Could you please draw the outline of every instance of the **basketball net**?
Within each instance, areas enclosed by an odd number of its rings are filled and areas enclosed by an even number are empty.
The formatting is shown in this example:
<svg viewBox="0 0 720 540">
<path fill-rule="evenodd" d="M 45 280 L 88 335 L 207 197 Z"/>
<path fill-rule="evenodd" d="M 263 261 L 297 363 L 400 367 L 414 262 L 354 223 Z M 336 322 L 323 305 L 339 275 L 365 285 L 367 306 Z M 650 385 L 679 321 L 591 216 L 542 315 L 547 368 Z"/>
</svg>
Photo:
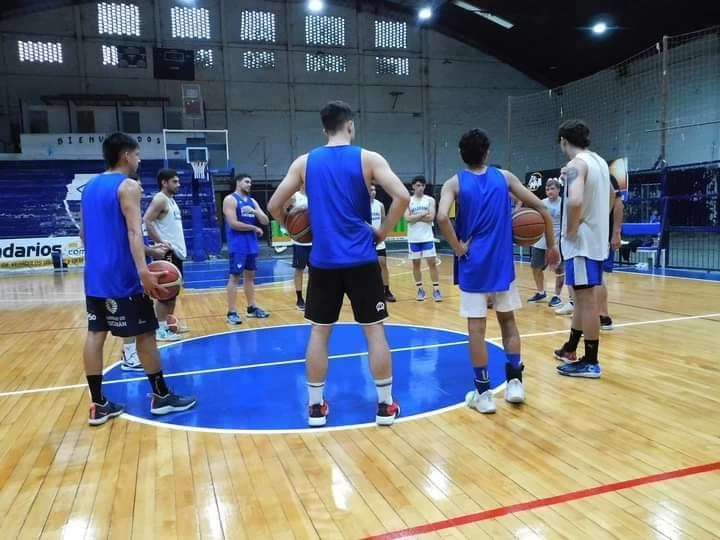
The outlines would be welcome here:
<svg viewBox="0 0 720 540">
<path fill-rule="evenodd" d="M 204 180 L 206 177 L 207 161 L 192 161 L 191 164 L 194 174 L 194 178 L 198 180 Z"/>
</svg>

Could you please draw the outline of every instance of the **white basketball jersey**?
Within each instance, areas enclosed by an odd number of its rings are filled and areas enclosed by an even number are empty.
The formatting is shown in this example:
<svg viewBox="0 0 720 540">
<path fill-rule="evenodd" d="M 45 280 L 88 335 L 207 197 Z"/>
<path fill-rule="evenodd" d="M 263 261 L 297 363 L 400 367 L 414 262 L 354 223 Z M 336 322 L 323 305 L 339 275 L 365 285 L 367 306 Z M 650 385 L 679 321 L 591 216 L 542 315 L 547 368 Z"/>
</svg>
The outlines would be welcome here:
<svg viewBox="0 0 720 540">
<path fill-rule="evenodd" d="M 418 221 L 414 223 L 408 223 L 407 232 L 407 238 L 409 243 L 433 242 L 434 238 L 432 224 L 427 222 Z M 409 205 L 409 213 L 411 216 L 430 211 L 432 198 L 424 194 L 421 198 L 411 197 Z"/>
<path fill-rule="evenodd" d="M 181 212 L 175 200 L 171 197 L 167 197 L 164 193 L 160 192 L 158 195 L 167 199 L 167 211 L 164 216 L 156 220 L 155 224 L 162 239 L 171 243 L 173 252 L 181 260 L 187 259 L 187 252 L 183 229 Z"/>
<path fill-rule="evenodd" d="M 589 151 L 585 151 L 575 156 L 586 164 L 588 170 L 584 188 L 584 197 L 582 209 L 581 220 L 576 237 L 571 240 L 566 237 L 568 214 L 567 209 L 568 187 L 566 183 L 562 221 L 562 239 L 561 246 L 563 259 L 568 260 L 574 257 L 585 257 L 592 260 L 599 261 L 605 260 L 608 256 L 609 249 L 608 240 L 611 186 L 608 166 L 605 160 L 596 153 Z"/>
<path fill-rule="evenodd" d="M 293 208 L 308 208 L 308 198 L 306 194 L 298 190 L 294 195 L 294 201 Z M 311 246 L 313 243 L 299 243 L 293 240 L 292 239 L 292 243 L 297 245 L 304 246 Z"/>
<path fill-rule="evenodd" d="M 371 207 L 372 224 L 373 228 L 378 229 L 381 227 L 382 221 L 382 215 L 381 210 L 383 206 L 381 202 L 376 199 L 372 200 Z M 387 248 L 384 241 L 376 245 L 376 250 L 381 250 Z"/>
</svg>

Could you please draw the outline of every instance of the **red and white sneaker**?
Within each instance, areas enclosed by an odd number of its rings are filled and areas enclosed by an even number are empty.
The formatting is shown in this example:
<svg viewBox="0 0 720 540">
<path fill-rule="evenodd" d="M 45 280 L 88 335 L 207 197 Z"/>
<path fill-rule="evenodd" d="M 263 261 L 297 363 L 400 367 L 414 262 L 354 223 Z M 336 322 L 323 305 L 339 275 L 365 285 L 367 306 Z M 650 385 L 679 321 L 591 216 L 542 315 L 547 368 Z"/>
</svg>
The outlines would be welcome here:
<svg viewBox="0 0 720 540">
<path fill-rule="evenodd" d="M 565 345 L 559 349 L 554 351 L 554 356 L 557 360 L 568 363 L 575 362 L 577 361 L 577 355 L 576 351 L 569 352 L 565 349 Z"/>
<path fill-rule="evenodd" d="M 313 404 L 308 407 L 309 412 L 308 419 L 308 423 L 310 427 L 321 427 L 325 426 L 327 421 L 327 417 L 329 414 L 329 404 L 325 399 L 322 404 Z"/>
<path fill-rule="evenodd" d="M 400 405 L 396 402 L 391 403 L 393 404 L 378 403 L 376 417 L 376 423 L 380 426 L 389 426 L 393 424 L 395 420 L 400 414 Z"/>
</svg>

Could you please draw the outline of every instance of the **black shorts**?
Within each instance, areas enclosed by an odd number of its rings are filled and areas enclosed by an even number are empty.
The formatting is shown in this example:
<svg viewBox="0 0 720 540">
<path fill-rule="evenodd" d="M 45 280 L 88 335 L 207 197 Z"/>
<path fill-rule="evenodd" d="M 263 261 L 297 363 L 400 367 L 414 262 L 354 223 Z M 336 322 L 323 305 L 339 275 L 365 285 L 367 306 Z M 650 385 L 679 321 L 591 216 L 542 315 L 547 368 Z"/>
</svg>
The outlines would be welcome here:
<svg viewBox="0 0 720 540">
<path fill-rule="evenodd" d="M 531 247 L 531 268 L 544 270 L 547 268 L 546 259 L 546 249 Z"/>
<path fill-rule="evenodd" d="M 387 257 L 387 250 L 388 249 L 385 248 L 377 250 L 377 256 L 380 257 Z"/>
<path fill-rule="evenodd" d="M 292 268 L 304 270 L 308 265 L 309 258 L 311 250 L 311 245 L 303 245 L 293 244 L 293 253 Z"/>
<path fill-rule="evenodd" d="M 329 325 L 338 321 L 345 293 L 350 300 L 355 320 L 361 324 L 373 324 L 381 322 L 387 318 L 388 314 L 384 291 L 379 265 L 374 263 L 354 267 L 337 269 L 319 269 L 310 267 L 305 314 L 306 319 L 316 324 Z"/>
<path fill-rule="evenodd" d="M 177 267 L 180 273 L 183 277 L 184 282 L 183 267 L 183 260 L 179 259 L 174 252 L 170 249 L 162 260 L 170 262 Z M 168 298 L 163 300 L 159 300 L 159 302 L 164 303 L 168 303 L 174 300 L 178 296 L 176 295 L 171 298 Z M 180 291 L 178 288 L 178 295 Z"/>
<path fill-rule="evenodd" d="M 86 306 L 88 322 L 88 331 L 95 332 L 103 332 L 110 331 L 112 335 L 120 337 L 133 337 L 158 330 L 159 325 L 154 310 L 153 302 L 149 297 L 143 294 L 139 294 L 131 297 L 113 298 L 103 298 L 86 296 Z"/>
</svg>

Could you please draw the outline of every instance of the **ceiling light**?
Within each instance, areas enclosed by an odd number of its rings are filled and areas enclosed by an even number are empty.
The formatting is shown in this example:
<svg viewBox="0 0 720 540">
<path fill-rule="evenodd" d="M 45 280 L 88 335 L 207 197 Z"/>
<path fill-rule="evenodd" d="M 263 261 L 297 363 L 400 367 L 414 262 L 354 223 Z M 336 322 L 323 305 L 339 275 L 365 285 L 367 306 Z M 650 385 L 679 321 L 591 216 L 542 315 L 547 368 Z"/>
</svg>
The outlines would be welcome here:
<svg viewBox="0 0 720 540">
<path fill-rule="evenodd" d="M 325 6 L 324 7 L 324 2 L 321 0 L 309 0 L 307 4 L 307 6 L 308 10 L 314 13 L 317 13 L 323 10 Z"/>
<path fill-rule="evenodd" d="M 419 10 L 418 14 L 418 18 L 423 21 L 426 20 L 430 19 L 432 16 L 432 9 L 429 7 L 424 7 Z"/>
<path fill-rule="evenodd" d="M 602 22 L 597 22 L 592 28 L 593 33 L 599 35 L 604 34 L 607 30 L 608 28 L 606 23 Z"/>
<path fill-rule="evenodd" d="M 462 9 L 469 11 L 490 21 L 506 29 L 510 29 L 514 27 L 514 24 L 498 16 L 486 12 L 476 6 L 460 0 L 455 0 L 453 4 Z"/>
</svg>

